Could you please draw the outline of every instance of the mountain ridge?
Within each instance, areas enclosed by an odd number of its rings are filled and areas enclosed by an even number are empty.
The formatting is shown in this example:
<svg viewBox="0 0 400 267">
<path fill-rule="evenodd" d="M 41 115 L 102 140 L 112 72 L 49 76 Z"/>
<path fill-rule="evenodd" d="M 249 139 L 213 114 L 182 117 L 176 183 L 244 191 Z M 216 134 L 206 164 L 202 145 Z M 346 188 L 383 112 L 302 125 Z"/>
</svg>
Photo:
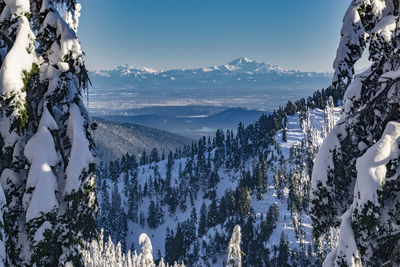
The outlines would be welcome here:
<svg viewBox="0 0 400 267">
<path fill-rule="evenodd" d="M 157 148 L 161 154 L 162 151 L 167 152 L 191 143 L 192 139 L 162 130 L 126 122 L 109 121 L 103 118 L 93 118 L 93 121 L 97 124 L 97 128 L 94 132 L 94 139 L 96 143 L 96 152 L 98 161 L 108 162 L 115 159 L 120 158 L 127 153 L 131 155 L 139 156 L 144 150 L 149 154 L 153 148 Z"/>
<path fill-rule="evenodd" d="M 260 71 L 276 71 L 284 73 L 310 73 L 328 75 L 332 75 L 331 72 L 302 71 L 298 70 L 291 70 L 280 67 L 277 65 L 269 63 L 265 61 L 258 61 L 244 57 L 239 57 L 225 64 L 217 65 L 213 65 L 204 67 L 186 68 L 175 68 L 164 70 L 158 70 L 151 68 L 143 66 L 136 66 L 129 64 L 124 64 L 113 68 L 107 69 L 92 70 L 91 73 L 108 77 L 107 74 L 111 72 L 119 71 L 121 74 L 129 76 L 129 75 L 150 74 L 154 75 L 175 72 L 188 72 L 186 71 L 199 72 L 199 71 L 208 72 L 218 70 L 236 71 L 241 70 L 245 67 L 253 66 L 257 67 L 253 70 Z"/>
<path fill-rule="evenodd" d="M 182 69 L 159 71 L 147 68 L 124 65 L 113 69 L 96 71 L 89 73 L 93 86 L 90 93 L 91 105 L 91 112 L 100 112 L 105 109 L 110 110 L 123 110 L 140 107 L 153 106 L 209 105 L 234 107 L 243 106 L 251 109 L 274 110 L 283 105 L 289 100 L 294 101 L 300 98 L 307 97 L 317 89 L 328 87 L 331 83 L 331 73 L 304 72 L 293 70 L 286 70 L 278 66 L 263 62 L 259 62 L 242 57 L 222 65 L 191 69 Z"/>
<path fill-rule="evenodd" d="M 154 112 L 135 115 L 112 115 L 98 116 L 111 121 L 132 123 L 166 131 L 182 136 L 197 139 L 205 135 L 207 136 L 212 135 L 219 129 L 227 130 L 230 129 L 235 129 L 240 122 L 246 125 L 254 122 L 263 114 L 268 114 L 268 112 L 253 110 L 241 107 L 236 107 L 232 108 L 228 108 L 215 114 L 187 116 L 175 116 L 172 111 L 170 113 Z"/>
</svg>

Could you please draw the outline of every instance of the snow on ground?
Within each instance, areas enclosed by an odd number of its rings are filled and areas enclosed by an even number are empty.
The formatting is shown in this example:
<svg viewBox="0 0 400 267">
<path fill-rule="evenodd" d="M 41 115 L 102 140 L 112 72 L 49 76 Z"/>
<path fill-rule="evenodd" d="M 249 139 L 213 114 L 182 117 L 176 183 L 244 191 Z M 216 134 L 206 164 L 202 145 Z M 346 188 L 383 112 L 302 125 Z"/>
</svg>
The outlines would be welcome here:
<svg viewBox="0 0 400 267">
<path fill-rule="evenodd" d="M 299 244 L 296 238 L 290 211 L 287 206 L 287 199 L 279 200 L 273 185 L 273 173 L 269 173 L 268 187 L 261 200 L 257 200 L 253 194 L 252 208 L 257 216 L 265 215 L 269 207 L 275 203 L 279 206 L 280 217 L 275 230 L 266 245 L 268 247 L 279 246 L 281 232 L 284 231 L 288 236 L 291 248 L 299 248 Z M 154 255 L 157 255 L 158 249 L 164 256 L 164 250 L 166 231 L 167 228 L 175 230 L 178 222 L 182 222 L 188 219 L 192 210 L 189 198 L 186 204 L 188 208 L 183 212 L 179 207 L 174 214 L 170 215 L 165 204 L 163 207 L 166 221 L 155 229 L 150 229 L 146 222 L 143 228 L 139 223 L 129 222 L 127 236 L 127 248 L 139 248 L 138 241 L 139 237 L 142 233 L 146 233 L 149 237 L 153 245 Z M 280 145 L 281 152 L 286 160 L 289 156 L 289 152 L 291 147 L 299 145 L 306 136 L 305 132 L 301 127 L 298 113 L 293 116 L 289 116 L 287 126 L 287 142 L 282 142 L 282 131 L 277 132 L 275 138 Z M 155 168 L 162 178 L 166 178 L 166 170 L 167 160 L 138 167 L 138 183 L 143 187 L 155 174 Z M 221 168 L 219 172 L 220 180 L 217 187 L 217 198 L 221 198 L 227 190 L 236 188 L 241 173 L 230 170 L 226 171 Z M 325 124 L 324 117 L 324 111 L 319 109 L 310 110 L 310 125 L 319 137 L 318 141 L 318 145 L 322 144 L 323 136 L 322 128 Z M 305 245 L 312 241 L 312 229 L 310 217 L 303 213 L 298 215 L 305 233 L 303 237 Z M 174 160 L 174 165 L 172 169 L 172 184 L 178 184 L 177 177 L 179 177 L 179 168 L 184 169 L 187 159 Z M 199 219 L 200 213 L 200 209 L 204 201 L 207 206 L 211 205 L 209 199 L 202 199 L 203 193 L 200 191 L 194 204 Z M 150 200 L 147 195 L 140 204 L 138 214 L 142 212 L 147 216 Z M 122 197 L 122 203 L 127 206 L 127 199 L 124 199 L 123 186 L 122 178 L 120 176 L 119 190 Z M 219 225 L 208 230 L 208 235 L 213 236 L 217 230 L 220 234 L 223 231 Z M 335 122 L 339 117 L 341 108 L 334 108 L 333 115 Z M 152 195 L 153 200 L 156 200 L 156 196 Z M 251 166 L 251 161 L 249 161 L 247 166 Z M 221 258 L 218 262 L 225 260 Z M 110 182 L 110 191 L 112 187 Z"/>
<path fill-rule="evenodd" d="M 282 151 L 286 159 L 291 147 L 301 144 L 302 140 L 306 137 L 304 131 L 301 127 L 300 122 L 299 113 L 297 113 L 293 116 L 288 116 L 287 129 L 287 142 L 283 142 L 282 137 L 282 130 L 278 131 L 275 138 L 280 145 Z M 324 137 L 322 133 L 322 128 L 325 124 L 324 115 L 324 111 L 320 109 L 312 109 L 309 115 L 309 119 L 310 127 L 316 131 L 317 131 L 317 136 L 319 137 L 317 141 L 319 146 L 322 144 Z M 335 122 L 340 118 L 341 107 L 336 107 L 333 111 L 333 116 Z"/>
<path fill-rule="evenodd" d="M 280 217 L 276 228 L 267 243 L 268 248 L 279 244 L 281 233 L 283 231 L 287 234 L 292 248 L 300 245 L 297 239 L 296 239 L 292 221 L 291 213 L 287 206 L 286 199 L 280 201 L 277 197 L 275 189 L 272 182 L 274 178 L 270 177 L 271 184 L 268 188 L 267 192 L 264 194 L 263 199 L 259 201 L 254 198 L 252 205 L 257 215 L 258 214 L 265 214 L 267 209 L 274 203 L 277 203 L 279 207 Z M 278 131 L 275 137 L 280 146 L 281 152 L 287 160 L 289 156 L 291 148 L 301 144 L 301 143 L 306 137 L 305 131 L 301 128 L 299 114 L 297 113 L 292 116 L 288 116 L 287 129 L 287 142 L 283 142 L 282 137 L 282 130 Z M 322 128 L 325 124 L 324 115 L 324 111 L 320 109 L 312 109 L 309 116 L 310 127 L 316 132 L 318 147 L 322 144 L 324 138 Z M 312 241 L 312 225 L 311 218 L 303 213 L 299 217 L 302 223 L 303 230 L 305 230 L 304 243 L 307 244 Z M 340 116 L 341 108 L 336 106 L 333 111 L 333 117 L 335 122 L 337 122 Z"/>
</svg>

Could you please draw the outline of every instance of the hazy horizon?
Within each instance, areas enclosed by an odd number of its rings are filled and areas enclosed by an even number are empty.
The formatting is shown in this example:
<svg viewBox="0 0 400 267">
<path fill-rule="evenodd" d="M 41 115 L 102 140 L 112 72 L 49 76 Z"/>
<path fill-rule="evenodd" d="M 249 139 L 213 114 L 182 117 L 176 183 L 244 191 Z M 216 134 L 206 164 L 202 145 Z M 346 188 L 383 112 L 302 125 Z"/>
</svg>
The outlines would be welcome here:
<svg viewBox="0 0 400 267">
<path fill-rule="evenodd" d="M 332 66 L 340 36 L 340 29 L 344 12 L 350 3 L 350 0 L 326 1 L 312 0 L 283 2 L 224 0 L 217 1 L 205 0 L 200 2 L 196 1 L 171 0 L 161 1 L 150 0 L 146 1 L 128 0 L 119 1 L 117 6 L 105 0 L 87 1 L 83 7 L 78 34 L 86 55 L 85 60 L 89 69 L 93 70 L 108 69 L 127 64 L 134 66 L 151 68 L 156 70 L 187 69 L 204 67 L 224 64 L 238 57 L 247 57 L 254 60 L 277 65 L 285 69 L 305 71 L 332 72 Z M 93 20 L 99 25 L 93 31 Z"/>
</svg>

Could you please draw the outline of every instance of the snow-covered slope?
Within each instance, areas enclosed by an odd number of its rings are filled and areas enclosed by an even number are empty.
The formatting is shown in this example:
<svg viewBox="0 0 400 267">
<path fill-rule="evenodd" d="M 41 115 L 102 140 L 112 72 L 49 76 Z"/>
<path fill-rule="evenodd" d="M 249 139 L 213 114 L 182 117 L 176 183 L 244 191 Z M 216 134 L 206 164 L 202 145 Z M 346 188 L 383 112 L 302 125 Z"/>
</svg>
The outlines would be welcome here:
<svg viewBox="0 0 400 267">
<path fill-rule="evenodd" d="M 98 161 L 108 162 L 115 159 L 120 158 L 127 153 L 131 155 L 140 155 L 145 150 L 149 155 L 153 148 L 156 148 L 160 153 L 164 151 L 167 152 L 191 143 L 194 140 L 168 132 L 148 127 L 130 123 L 115 122 L 97 118 L 93 120 L 97 125 L 97 129 L 93 132 L 93 136 L 96 146 L 95 150 Z"/>
<path fill-rule="evenodd" d="M 194 239 L 186 245 L 184 258 L 190 265 L 205 266 L 203 265 L 221 266 L 225 263 L 228 243 L 234 223 L 241 224 L 243 239 L 248 239 L 251 234 L 255 239 L 244 241 L 245 246 L 253 246 L 261 236 L 266 237 L 261 241 L 262 247 L 259 253 L 263 253 L 267 261 L 279 260 L 282 238 L 286 237 L 291 251 L 303 256 L 303 260 L 311 260 L 312 256 L 304 250 L 312 240 L 311 220 L 307 213 L 306 191 L 310 188 L 310 179 L 307 158 L 314 156 L 328 129 L 339 116 L 339 107 L 329 111 L 316 109 L 305 113 L 288 116 L 286 129 L 278 131 L 274 137 L 275 141 L 263 153 L 268 165 L 263 192 L 258 189 L 246 191 L 246 173 L 255 178 L 262 165 L 261 160 L 253 157 L 249 158 L 238 168 L 224 166 L 216 167 L 217 148 L 205 153 L 205 159 L 211 158 L 210 170 L 217 170 L 219 179 L 211 189 L 200 185 L 196 190 L 196 175 L 187 175 L 188 171 L 195 173 L 200 160 L 197 156 L 172 160 L 170 176 L 168 172 L 168 160 L 137 167 L 137 171 L 123 173 L 117 180 L 102 179 L 100 201 L 104 207 L 104 198 L 110 198 L 111 205 L 117 197 L 116 193 L 118 188 L 124 213 L 129 214 L 130 210 L 135 209 L 136 219 L 129 219 L 122 237 L 126 236 L 125 243 L 127 249 L 138 247 L 137 241 L 141 233 L 146 233 L 152 241 L 156 259 L 161 256 L 171 260 L 167 246 L 172 246 L 174 242 L 167 243 L 167 239 L 175 236 L 186 226 L 193 222 L 193 212 L 196 218 L 193 229 L 195 233 Z M 245 189 L 245 202 L 236 207 L 240 211 L 246 204 L 246 197 L 252 207 L 244 213 L 238 212 L 218 218 L 227 208 L 222 208 L 228 196 L 235 198 L 237 203 L 243 200 L 240 194 Z M 176 209 L 171 211 L 166 191 L 173 190 L 169 193 L 178 195 L 188 190 L 189 194 L 176 204 Z M 206 221 L 212 220 L 212 216 L 216 216 L 218 222 L 209 224 L 205 232 L 201 232 L 201 215 L 203 207 L 207 207 Z M 139 192 L 138 205 L 132 205 L 126 186 L 134 180 L 135 192 Z M 275 207 L 280 215 L 275 217 L 275 222 L 270 221 L 269 212 Z M 156 225 L 150 222 L 151 210 L 156 210 Z M 170 185 L 172 189 L 166 189 L 165 184 L 167 177 L 171 177 Z M 295 202 L 293 194 L 303 199 L 301 203 Z M 300 255 L 298 260 L 291 256 L 291 262 L 300 261 Z M 217 210 L 217 215 L 213 214 L 213 207 Z M 261 262 L 261 255 L 256 258 Z M 267 234 L 269 228 L 273 231 Z M 246 258 L 248 265 L 250 259 Z M 298 208 L 292 206 L 298 204 Z M 118 235 L 114 233 L 116 240 Z"/>
</svg>

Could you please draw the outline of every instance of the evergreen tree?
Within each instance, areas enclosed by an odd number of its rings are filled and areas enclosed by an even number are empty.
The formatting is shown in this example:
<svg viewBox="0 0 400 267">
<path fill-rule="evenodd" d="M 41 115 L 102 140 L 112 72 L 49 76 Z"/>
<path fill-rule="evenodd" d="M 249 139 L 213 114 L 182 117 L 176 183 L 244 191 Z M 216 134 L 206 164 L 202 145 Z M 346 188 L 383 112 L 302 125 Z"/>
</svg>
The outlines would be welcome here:
<svg viewBox="0 0 400 267">
<path fill-rule="evenodd" d="M 264 156 L 262 155 L 261 154 L 259 159 L 260 165 L 260 171 L 264 179 L 264 181 L 263 183 L 265 188 L 267 186 L 269 181 L 268 180 L 268 167 L 267 162 Z"/>
<path fill-rule="evenodd" d="M 324 110 L 324 116 L 325 124 L 327 132 L 328 133 L 333 129 L 334 125 L 334 118 L 333 113 L 334 105 L 334 101 L 332 96 L 329 96 L 327 103 L 326 101 L 326 106 Z"/>
<path fill-rule="evenodd" d="M 120 242 L 124 245 L 125 245 L 126 237 L 126 230 L 127 224 L 126 226 L 127 220 L 126 215 L 122 206 L 122 203 L 121 196 L 118 190 L 118 186 L 116 182 L 114 184 L 111 197 L 111 209 L 109 215 L 111 216 L 108 219 L 112 218 L 111 223 L 111 227 L 112 231 L 111 235 L 113 240 L 118 243 L 119 242 Z"/>
<path fill-rule="evenodd" d="M 104 241 L 104 236 L 101 231 L 98 241 L 95 240 L 90 243 L 86 244 L 82 251 L 83 257 L 83 266 L 92 267 L 124 266 L 152 267 L 156 266 L 161 267 L 171 266 L 178 267 L 183 267 L 186 265 L 174 263 L 173 265 L 165 264 L 163 259 L 161 258 L 158 265 L 154 262 L 152 245 L 150 240 L 146 234 L 141 234 L 139 237 L 139 242 L 142 246 L 141 251 L 138 255 L 136 251 L 131 252 L 130 249 L 126 254 L 121 251 L 121 245 L 118 243 L 116 247 L 110 238 L 105 244 Z"/>
<path fill-rule="evenodd" d="M 242 253 L 240 248 L 241 238 L 241 229 L 239 225 L 236 225 L 233 231 L 232 236 L 229 243 L 228 250 L 228 255 L 227 266 L 232 267 L 241 267 L 242 265 L 241 256 Z"/>
<path fill-rule="evenodd" d="M 283 121 L 282 137 L 282 140 L 283 142 L 287 142 L 287 121 L 288 119 L 286 113 L 285 114 Z"/>
<path fill-rule="evenodd" d="M 171 260 L 174 262 L 179 260 L 183 258 L 185 251 L 185 240 L 184 234 L 182 230 L 182 227 L 180 223 L 178 223 L 175 236 L 174 239 L 174 256 Z"/>
<path fill-rule="evenodd" d="M 210 204 L 209 209 L 207 215 L 207 224 L 208 228 L 214 227 L 217 223 L 218 211 L 218 202 L 216 201 L 212 201 Z"/>
<path fill-rule="evenodd" d="M 149 227 L 154 229 L 155 228 L 159 225 L 163 223 L 164 219 L 164 213 L 160 204 L 161 203 L 157 203 L 152 200 L 150 203 L 149 207 L 147 220 Z"/>
<path fill-rule="evenodd" d="M 153 148 L 150 154 L 150 163 L 157 162 L 161 161 L 160 160 L 159 153 L 157 149 L 158 148 Z"/>
<path fill-rule="evenodd" d="M 0 6 L 2 20 L 1 27 L 2 33 L 1 44 L 2 50 L 1 61 L 2 65 L 0 71 L 1 93 L 0 97 L 1 117 L 0 128 L 2 129 L 0 143 L 2 147 L 0 157 L 1 176 L 7 201 L 10 205 L 5 213 L 6 239 L 8 261 L 12 264 L 20 264 L 19 253 L 20 249 L 18 244 L 19 219 L 24 212 L 22 205 L 22 197 L 24 193 L 25 187 L 22 183 L 26 183 L 27 178 L 23 171 L 23 161 L 25 141 L 28 136 L 27 129 L 29 125 L 28 108 L 29 103 L 24 81 L 29 81 L 28 73 L 34 73 L 32 81 L 37 79 L 38 73 L 37 66 L 33 65 L 37 60 L 34 51 L 34 35 L 29 25 L 29 20 L 22 14 L 31 12 L 29 2 L 9 3 L 2 2 Z M 23 44 L 17 46 L 17 42 Z M 52 165 L 56 164 L 53 159 Z M 53 177 L 48 175 L 48 179 Z M 55 194 L 55 192 L 50 192 L 50 194 Z M 23 62 L 20 58 L 24 58 Z"/>
<path fill-rule="evenodd" d="M 335 69 L 334 86 L 347 86 L 341 120 L 329 133 L 317 156 L 312 176 L 312 196 L 311 209 L 315 239 L 322 240 L 328 235 L 332 226 L 338 228 L 340 223 L 340 235 L 338 245 L 325 261 L 325 265 L 354 265 L 379 266 L 388 261 L 398 262 L 400 254 L 397 249 L 400 239 L 396 231 L 400 224 L 398 219 L 399 209 L 397 202 L 398 186 L 399 152 L 397 143 L 400 137 L 399 88 L 399 75 L 400 63 L 398 55 L 399 41 L 398 33 L 399 4 L 398 0 L 386 1 L 353 0 L 343 20 L 342 35 L 334 65 Z M 369 57 L 372 62 L 370 68 L 361 75 L 354 75 L 354 65 L 361 57 L 366 47 L 369 47 Z"/>
<path fill-rule="evenodd" d="M 257 199 L 260 200 L 261 200 L 264 193 L 265 184 L 264 186 L 265 179 L 263 170 L 261 166 L 260 165 L 262 164 L 257 164 L 257 166 L 255 170 L 253 170 L 253 175 L 255 175 L 255 178 L 257 182 L 257 187 L 256 185 L 257 193 Z"/>
<path fill-rule="evenodd" d="M 82 262 L 79 247 L 83 240 L 91 240 L 97 236 L 96 215 L 97 205 L 94 190 L 95 178 L 93 174 L 94 168 L 91 150 L 93 146 L 90 130 L 90 121 L 81 97 L 82 91 L 88 87 L 88 76 L 82 57 L 83 53 L 76 37 L 80 8 L 74 1 L 23 1 L 8 1 L 1 4 L 1 17 L 2 37 L 0 43 L 2 50 L 0 75 L 1 137 L 2 151 L 0 168 L 2 184 L 7 185 L 4 189 L 7 201 L 7 210 L 5 214 L 7 262 L 13 265 L 56 265 L 71 262 L 78 265 Z M 64 18 L 60 15 L 56 6 L 60 2 L 66 11 Z"/>
<path fill-rule="evenodd" d="M 198 236 L 201 237 L 207 232 L 207 207 L 204 201 L 200 209 L 199 227 L 198 228 Z"/>
<path fill-rule="evenodd" d="M 2 188 L 0 185 L 0 266 L 5 266 L 7 258 L 5 243 L 5 230 L 3 217 L 5 208 L 6 206 L 6 199 Z"/>
<path fill-rule="evenodd" d="M 111 205 L 110 198 L 107 187 L 106 181 L 104 180 L 101 190 L 101 202 L 100 211 L 99 224 L 102 229 L 104 229 L 105 235 L 108 236 L 111 234 L 112 229 L 110 217 L 111 213 Z"/>
<path fill-rule="evenodd" d="M 174 234 L 172 230 L 171 230 L 167 227 L 166 231 L 165 244 L 164 249 L 165 247 L 165 258 L 168 262 L 172 262 L 172 258 L 173 260 L 175 258 L 174 241 Z"/>
<path fill-rule="evenodd" d="M 214 157 L 214 165 L 216 168 L 220 167 L 224 163 L 225 157 L 225 146 L 224 139 L 225 141 L 225 136 L 222 129 L 221 131 L 220 128 L 218 131 L 217 129 L 215 140 L 216 145 L 216 149 Z"/>
<path fill-rule="evenodd" d="M 172 169 L 174 162 L 173 156 L 171 151 L 168 156 L 167 166 L 166 175 L 166 183 L 167 187 L 170 187 L 171 183 L 172 175 Z"/>
<path fill-rule="evenodd" d="M 151 242 L 148 236 L 144 233 L 142 233 L 139 237 L 139 244 L 143 245 L 142 246 L 142 250 L 141 253 L 138 257 L 138 266 L 151 266 L 151 267 L 155 266 L 153 260 L 153 251 Z"/>
<path fill-rule="evenodd" d="M 138 218 L 137 214 L 139 206 L 140 197 L 139 192 L 140 194 L 140 190 L 138 186 L 137 175 L 137 169 L 132 172 L 130 172 L 130 179 L 131 179 L 129 188 L 127 188 L 128 192 L 128 215 L 127 213 L 128 218 L 134 222 L 138 222 Z"/>
<path fill-rule="evenodd" d="M 146 152 L 144 149 L 140 158 L 140 165 L 146 165 L 147 163 L 147 157 Z"/>
<path fill-rule="evenodd" d="M 193 207 L 191 212 L 190 219 L 190 228 L 192 229 L 190 229 L 195 239 L 196 235 L 197 231 L 196 230 L 197 220 L 198 222 L 196 209 L 197 208 Z M 195 241 L 194 239 L 190 241 L 193 241 L 191 242 Z"/>
<path fill-rule="evenodd" d="M 269 238 L 272 234 L 274 229 L 276 228 L 278 220 L 279 220 L 279 208 L 276 202 L 274 204 L 270 206 L 267 212 L 266 220 L 263 221 L 261 225 L 261 231 L 264 238 L 264 240 L 268 240 Z"/>
<path fill-rule="evenodd" d="M 291 266 L 289 263 L 289 255 L 290 255 L 288 238 L 283 231 L 282 231 L 280 239 L 280 242 L 278 250 L 279 253 L 277 259 L 277 266 L 287 267 Z"/>
<path fill-rule="evenodd" d="M 238 208 L 238 212 L 240 216 L 242 219 L 248 216 L 253 212 L 251 204 L 252 198 L 250 189 L 246 187 L 238 187 L 237 191 L 236 192 L 236 201 L 237 199 L 236 207 Z"/>
</svg>

